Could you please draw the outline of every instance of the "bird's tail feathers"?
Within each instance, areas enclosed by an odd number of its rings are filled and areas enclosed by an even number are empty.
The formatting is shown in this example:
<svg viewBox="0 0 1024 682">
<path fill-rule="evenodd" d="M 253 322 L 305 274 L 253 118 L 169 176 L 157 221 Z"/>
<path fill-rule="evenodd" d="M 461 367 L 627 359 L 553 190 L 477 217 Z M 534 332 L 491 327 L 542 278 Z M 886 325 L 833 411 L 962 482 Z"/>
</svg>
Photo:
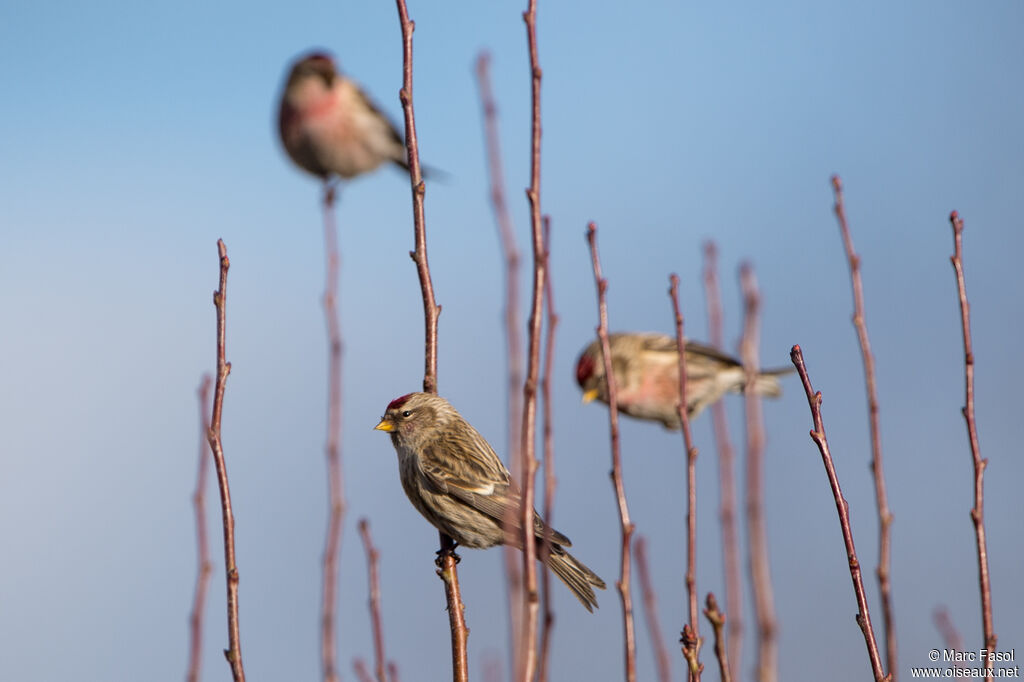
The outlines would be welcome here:
<svg viewBox="0 0 1024 682">
<path fill-rule="evenodd" d="M 597 605 L 594 587 L 601 589 L 606 589 L 605 582 L 585 565 L 566 551 L 560 545 L 551 545 L 551 551 L 548 557 L 547 565 L 555 574 L 573 593 L 581 602 L 588 611 L 592 612 Z"/>
</svg>

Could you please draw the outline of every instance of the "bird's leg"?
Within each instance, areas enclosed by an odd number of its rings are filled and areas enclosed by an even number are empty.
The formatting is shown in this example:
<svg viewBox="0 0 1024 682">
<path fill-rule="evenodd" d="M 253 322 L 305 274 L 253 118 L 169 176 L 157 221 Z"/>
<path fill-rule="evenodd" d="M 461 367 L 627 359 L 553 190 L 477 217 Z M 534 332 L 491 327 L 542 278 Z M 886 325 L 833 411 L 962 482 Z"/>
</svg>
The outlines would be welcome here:
<svg viewBox="0 0 1024 682">
<path fill-rule="evenodd" d="M 454 558 L 456 565 L 460 562 L 461 558 L 455 551 L 459 543 L 453 541 L 452 545 L 449 547 L 443 547 L 436 552 L 437 557 L 434 562 L 439 569 L 443 568 L 443 563 L 445 558 L 450 555 Z"/>
</svg>

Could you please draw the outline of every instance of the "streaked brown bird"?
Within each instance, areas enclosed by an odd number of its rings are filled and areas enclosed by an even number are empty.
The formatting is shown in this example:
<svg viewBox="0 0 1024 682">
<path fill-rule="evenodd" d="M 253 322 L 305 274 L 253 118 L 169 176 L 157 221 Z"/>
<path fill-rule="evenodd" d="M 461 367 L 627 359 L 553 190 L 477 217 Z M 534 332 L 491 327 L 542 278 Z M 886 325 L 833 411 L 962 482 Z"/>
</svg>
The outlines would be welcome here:
<svg viewBox="0 0 1024 682">
<path fill-rule="evenodd" d="M 627 415 L 640 419 L 659 421 L 668 429 L 676 430 L 682 427 L 676 409 L 679 399 L 678 353 L 676 339 L 661 333 L 614 333 L 609 336 L 612 366 L 615 378 L 618 409 Z M 704 408 L 718 400 L 727 392 L 743 392 L 746 381 L 745 371 L 739 361 L 709 346 L 687 340 L 685 347 L 687 390 L 687 413 L 690 418 L 696 417 Z M 582 351 L 576 366 L 576 379 L 582 390 L 584 403 L 596 400 L 608 403 L 605 369 L 599 341 L 595 340 Z M 793 368 L 778 368 L 760 372 L 754 386 L 756 393 L 768 397 L 779 397 L 783 392 L 777 376 L 793 372 Z"/>
<path fill-rule="evenodd" d="M 433 525 L 460 545 L 471 548 L 486 548 L 506 543 L 522 549 L 520 493 L 510 474 L 488 442 L 441 396 L 423 393 L 411 393 L 394 399 L 375 428 L 389 433 L 398 456 L 400 477 L 404 490 L 415 508 Z M 547 564 L 590 612 L 597 605 L 594 587 L 605 589 L 605 584 L 595 573 L 564 549 L 572 544 L 566 536 L 548 527 L 534 509 L 533 532 L 539 556 L 545 533 L 551 534 Z"/>
<path fill-rule="evenodd" d="M 324 180 L 334 176 L 347 179 L 372 171 L 385 162 L 392 162 L 408 171 L 405 141 L 392 123 L 352 80 L 341 73 L 333 59 L 324 53 L 314 52 L 297 60 L 291 68 L 281 95 L 279 114 L 279 130 L 282 143 L 290 158 L 301 168 Z"/>
</svg>

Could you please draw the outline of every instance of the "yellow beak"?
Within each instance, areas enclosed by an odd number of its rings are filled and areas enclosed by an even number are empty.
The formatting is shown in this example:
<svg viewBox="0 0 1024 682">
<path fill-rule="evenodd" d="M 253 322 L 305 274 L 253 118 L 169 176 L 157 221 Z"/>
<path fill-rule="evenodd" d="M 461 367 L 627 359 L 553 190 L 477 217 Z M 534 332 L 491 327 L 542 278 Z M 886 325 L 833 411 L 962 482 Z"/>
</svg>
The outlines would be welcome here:
<svg viewBox="0 0 1024 682">
<path fill-rule="evenodd" d="M 393 422 L 387 418 L 383 418 L 374 428 L 376 430 L 380 430 L 386 432 L 391 432 L 395 431 L 395 427 Z"/>
<path fill-rule="evenodd" d="M 591 389 L 591 390 L 584 392 L 582 398 L 582 402 L 585 404 L 589 403 L 598 398 L 600 393 L 599 389 Z"/>
</svg>

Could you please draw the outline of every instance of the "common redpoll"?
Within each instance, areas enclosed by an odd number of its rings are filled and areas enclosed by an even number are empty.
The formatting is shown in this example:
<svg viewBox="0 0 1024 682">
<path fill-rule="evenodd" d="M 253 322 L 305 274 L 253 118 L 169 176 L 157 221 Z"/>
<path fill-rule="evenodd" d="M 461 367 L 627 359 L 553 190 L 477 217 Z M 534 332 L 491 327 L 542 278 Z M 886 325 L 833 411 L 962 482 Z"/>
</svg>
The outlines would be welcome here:
<svg viewBox="0 0 1024 682">
<path fill-rule="evenodd" d="M 298 166 L 325 180 L 334 175 L 347 179 L 373 170 L 383 163 L 390 161 L 408 170 L 405 142 L 395 127 L 353 81 L 342 74 L 331 57 L 321 53 L 312 53 L 296 61 L 290 71 L 281 96 L 279 115 L 279 130 L 284 149 Z"/>
<path fill-rule="evenodd" d="M 400 477 L 404 490 L 415 508 L 433 525 L 460 545 L 471 548 L 485 548 L 507 543 L 522 549 L 520 493 L 516 484 L 488 442 L 441 396 L 423 393 L 411 393 L 393 400 L 375 428 L 389 433 L 398 456 Z M 597 605 L 594 587 L 605 589 L 605 583 L 592 571 L 565 550 L 571 543 L 566 536 L 548 527 L 534 509 L 533 530 L 539 557 L 545 533 L 551 534 L 547 565 L 570 589 L 590 612 Z"/>
<path fill-rule="evenodd" d="M 676 409 L 679 399 L 678 351 L 675 338 L 660 333 L 616 333 L 609 336 L 611 362 L 615 376 L 618 410 L 635 418 L 659 421 L 667 428 L 675 430 L 682 427 Z M 708 346 L 689 341 L 685 344 L 687 413 L 690 418 L 697 416 L 704 408 L 718 400 L 727 392 L 742 392 L 746 381 L 745 371 L 740 362 Z M 604 364 L 599 341 L 595 340 L 580 354 L 576 368 L 576 379 L 583 392 L 584 403 L 596 399 L 608 403 Z M 777 376 L 791 372 L 794 368 L 781 368 L 760 372 L 754 385 L 756 393 L 769 397 L 778 397 L 783 393 Z"/>
</svg>

